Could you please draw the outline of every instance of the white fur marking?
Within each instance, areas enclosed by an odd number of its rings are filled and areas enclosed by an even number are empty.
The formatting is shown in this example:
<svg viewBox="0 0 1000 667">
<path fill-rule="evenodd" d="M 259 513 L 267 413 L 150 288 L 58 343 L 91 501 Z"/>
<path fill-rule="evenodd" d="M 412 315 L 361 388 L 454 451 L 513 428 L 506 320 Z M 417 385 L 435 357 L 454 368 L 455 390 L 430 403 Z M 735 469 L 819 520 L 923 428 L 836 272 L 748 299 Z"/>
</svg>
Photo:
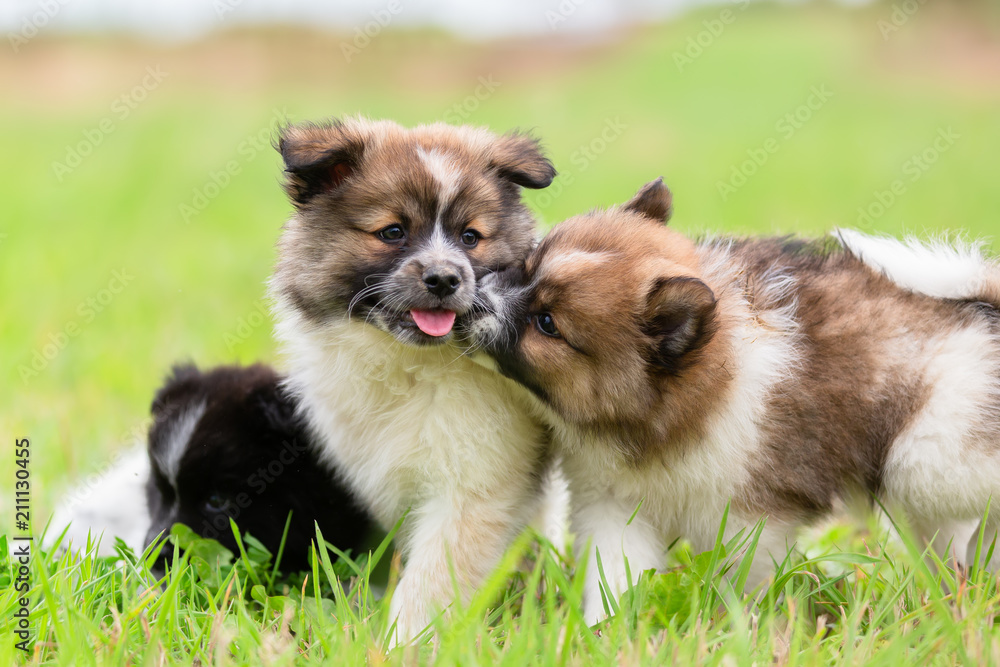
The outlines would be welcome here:
<svg viewBox="0 0 1000 667">
<path fill-rule="evenodd" d="M 180 464 L 189 441 L 206 409 L 205 400 L 189 408 L 173 423 L 170 431 L 167 435 L 167 442 L 161 451 L 156 454 L 157 464 L 170 481 L 172 485 L 176 487 L 176 478 Z"/>
<path fill-rule="evenodd" d="M 561 470 L 561 465 L 557 464 L 551 467 L 542 483 L 541 501 L 538 513 L 532 523 L 535 529 L 540 533 L 562 553 L 566 547 L 569 534 L 569 515 L 571 507 L 571 497 L 567 481 Z"/>
<path fill-rule="evenodd" d="M 446 154 L 436 149 L 426 151 L 421 147 L 417 147 L 417 154 L 423 164 L 440 187 L 439 198 L 439 212 L 445 208 L 457 191 L 462 174 L 453 159 Z"/>
<path fill-rule="evenodd" d="M 902 241 L 893 238 L 870 236 L 854 230 L 840 229 L 834 232 L 845 248 L 874 270 L 879 271 L 902 288 L 932 297 L 958 299 L 975 298 L 982 292 L 992 265 L 983 257 L 980 245 L 966 243 L 947 244 L 942 242 L 924 243 L 912 237 Z"/>
<path fill-rule="evenodd" d="M 995 451 L 996 443 L 985 444 L 979 441 L 984 424 L 992 417 L 983 409 L 1000 401 L 1000 351 L 994 338 L 984 327 L 969 327 L 951 331 L 927 345 L 923 355 L 923 377 L 931 392 L 924 407 L 892 445 L 885 466 L 885 494 L 888 501 L 902 503 L 915 522 L 922 526 L 940 526 L 942 522 L 980 519 L 988 497 L 1000 498 L 1000 460 Z"/>
<path fill-rule="evenodd" d="M 592 267 L 605 263 L 611 258 L 611 254 L 600 252 L 593 252 L 577 250 L 570 251 L 556 254 L 546 258 L 543 268 L 544 274 L 554 273 L 574 268 L 580 268 L 586 266 Z"/>
<path fill-rule="evenodd" d="M 629 519 L 637 508 L 611 498 L 605 498 L 577 508 L 574 514 L 574 528 L 578 534 L 587 536 L 590 540 L 587 558 L 587 572 L 584 594 L 584 613 L 587 624 L 593 624 L 605 617 L 600 572 L 604 572 L 610 591 L 604 591 L 616 599 L 635 582 L 642 572 L 649 569 L 659 569 L 663 566 L 665 547 L 656 529 L 646 523 L 643 518 L 637 518 L 629 525 Z M 600 556 L 600 568 L 597 560 Z"/>
<path fill-rule="evenodd" d="M 425 265 L 429 265 L 435 262 L 450 262 L 454 263 L 461 262 L 464 257 L 460 249 L 452 242 L 446 236 L 440 222 L 437 222 L 434 227 L 431 238 L 424 249 L 419 255 L 419 260 Z"/>
</svg>

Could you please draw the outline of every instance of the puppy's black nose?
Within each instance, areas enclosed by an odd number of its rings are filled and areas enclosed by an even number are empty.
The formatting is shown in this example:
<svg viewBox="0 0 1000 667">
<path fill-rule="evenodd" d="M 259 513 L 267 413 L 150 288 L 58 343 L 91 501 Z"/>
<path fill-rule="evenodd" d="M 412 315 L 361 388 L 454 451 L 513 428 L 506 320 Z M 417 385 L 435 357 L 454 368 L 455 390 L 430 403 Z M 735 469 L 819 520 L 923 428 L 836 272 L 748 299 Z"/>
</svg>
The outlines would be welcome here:
<svg viewBox="0 0 1000 667">
<path fill-rule="evenodd" d="M 461 283 L 461 277 L 458 272 L 453 269 L 445 267 L 433 267 L 424 271 L 422 278 L 427 290 L 431 293 L 440 298 L 446 297 L 456 292 Z"/>
</svg>

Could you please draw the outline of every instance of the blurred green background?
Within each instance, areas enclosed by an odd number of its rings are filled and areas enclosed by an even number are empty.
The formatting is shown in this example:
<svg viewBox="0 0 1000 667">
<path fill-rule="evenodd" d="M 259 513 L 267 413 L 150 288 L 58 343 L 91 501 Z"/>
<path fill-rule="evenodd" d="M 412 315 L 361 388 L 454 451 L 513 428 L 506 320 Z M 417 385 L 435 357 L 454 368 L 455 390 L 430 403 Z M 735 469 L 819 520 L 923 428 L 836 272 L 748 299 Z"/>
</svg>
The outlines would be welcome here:
<svg viewBox="0 0 1000 667">
<path fill-rule="evenodd" d="M 542 139 L 560 174 L 552 187 L 526 196 L 546 226 L 587 209 L 621 202 L 647 181 L 662 174 L 675 194 L 675 227 L 688 233 L 820 234 L 840 225 L 893 234 L 995 236 L 1000 229 L 1000 25 L 992 3 L 922 3 L 910 0 L 853 7 L 823 3 L 711 5 L 660 23 L 617 28 L 604 33 L 563 33 L 475 42 L 439 30 L 388 27 L 357 48 L 353 34 L 280 27 L 226 28 L 191 41 L 158 43 L 126 36 L 45 33 L 0 57 L 0 200 L 3 210 L 0 226 L 0 348 L 4 362 L 2 433 L 32 439 L 36 530 L 70 480 L 99 471 L 114 452 L 143 434 L 152 393 L 173 361 L 190 360 L 203 364 L 278 360 L 263 295 L 280 227 L 291 211 L 279 188 L 281 163 L 269 143 L 277 123 L 356 113 L 412 124 L 442 120 L 530 130 Z M 1 504 L 6 507 L 13 480 L 11 457 L 4 457 Z"/>
</svg>

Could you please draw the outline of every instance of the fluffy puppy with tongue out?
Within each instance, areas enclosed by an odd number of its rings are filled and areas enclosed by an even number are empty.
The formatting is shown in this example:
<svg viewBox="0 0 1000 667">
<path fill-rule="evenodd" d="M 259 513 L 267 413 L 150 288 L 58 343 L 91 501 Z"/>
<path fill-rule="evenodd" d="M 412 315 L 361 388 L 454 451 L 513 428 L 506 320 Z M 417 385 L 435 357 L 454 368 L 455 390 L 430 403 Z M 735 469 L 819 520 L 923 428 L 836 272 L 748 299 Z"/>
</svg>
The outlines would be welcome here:
<svg viewBox="0 0 1000 667">
<path fill-rule="evenodd" d="M 394 642 L 414 638 L 452 598 L 457 585 L 463 596 L 470 595 L 498 561 L 509 542 L 533 516 L 549 458 L 544 431 L 527 405 L 525 393 L 510 381 L 470 361 L 455 333 L 476 305 L 476 283 L 489 273 L 522 265 L 535 240 L 535 223 L 520 198 L 521 188 L 546 188 L 556 173 L 533 139 L 518 132 L 499 136 L 483 129 L 435 124 L 406 129 L 392 122 L 354 119 L 288 127 L 278 139 L 287 177 L 285 187 L 295 209 L 279 240 L 279 260 L 271 284 L 279 337 L 288 361 L 289 384 L 316 436 L 321 458 L 331 464 L 384 527 L 390 528 L 409 510 L 398 541 L 405 567 L 392 599 L 390 624 L 395 622 Z"/>
</svg>

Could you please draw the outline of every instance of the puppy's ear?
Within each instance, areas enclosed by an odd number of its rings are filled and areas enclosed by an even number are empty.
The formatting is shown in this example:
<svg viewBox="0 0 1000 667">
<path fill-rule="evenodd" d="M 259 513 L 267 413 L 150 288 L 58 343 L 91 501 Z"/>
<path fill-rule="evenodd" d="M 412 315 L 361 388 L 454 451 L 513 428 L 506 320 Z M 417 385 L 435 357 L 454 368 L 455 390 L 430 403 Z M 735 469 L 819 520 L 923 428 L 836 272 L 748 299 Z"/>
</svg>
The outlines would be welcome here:
<svg viewBox="0 0 1000 667">
<path fill-rule="evenodd" d="M 540 189 L 549 186 L 557 173 L 552 164 L 543 154 L 538 141 L 524 133 L 512 132 L 498 138 L 494 148 L 490 163 L 501 177 L 522 187 Z"/>
<path fill-rule="evenodd" d="M 623 210 L 631 211 L 664 223 L 668 221 L 672 214 L 672 193 L 664 184 L 662 176 L 642 187 L 636 195 L 623 206 Z"/>
<path fill-rule="evenodd" d="M 158 389 L 154 397 L 151 407 L 152 415 L 156 418 L 163 416 L 169 417 L 170 406 L 195 394 L 201 385 L 203 375 L 194 364 L 176 364 L 172 369 L 163 386 Z"/>
<path fill-rule="evenodd" d="M 366 136 L 357 128 L 337 121 L 327 125 L 305 124 L 286 127 L 281 130 L 276 147 L 284 159 L 286 178 L 285 191 L 296 206 L 302 206 L 318 194 L 334 191 L 357 170 L 364 151 Z"/>
<path fill-rule="evenodd" d="M 688 356 L 708 342 L 715 333 L 716 325 L 716 299 L 712 290 L 702 281 L 692 277 L 671 277 L 659 279 L 647 296 L 644 331 L 651 339 L 651 357 L 652 363 L 670 373 L 677 373 L 685 367 Z"/>
</svg>

